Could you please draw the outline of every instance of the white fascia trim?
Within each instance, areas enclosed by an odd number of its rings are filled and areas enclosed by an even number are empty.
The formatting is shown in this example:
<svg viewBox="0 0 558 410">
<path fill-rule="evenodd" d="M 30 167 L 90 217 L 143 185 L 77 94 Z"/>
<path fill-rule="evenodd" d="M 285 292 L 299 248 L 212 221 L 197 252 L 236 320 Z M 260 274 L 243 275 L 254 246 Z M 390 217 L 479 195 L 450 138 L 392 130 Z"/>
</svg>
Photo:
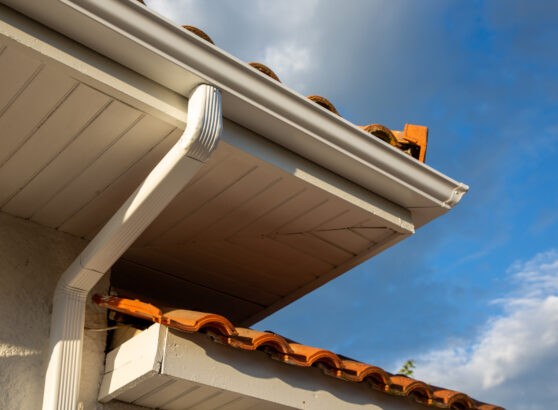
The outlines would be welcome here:
<svg viewBox="0 0 558 410">
<path fill-rule="evenodd" d="M 208 85 L 199 85 L 189 99 L 187 127 L 183 135 L 129 198 L 111 218 L 95 237 L 62 275 L 55 290 L 50 338 L 49 362 L 46 375 L 43 402 L 43 410 L 51 410 L 76 409 L 78 399 L 85 306 L 88 293 L 114 263 L 184 187 L 204 164 L 216 148 L 222 129 L 222 117 L 220 95 L 218 90 Z"/>
<path fill-rule="evenodd" d="M 38 19 L 53 28 L 120 63 L 177 92 L 184 93 L 187 81 L 180 81 L 166 73 L 182 71 L 191 84 L 199 81 L 217 86 L 223 93 L 224 115 L 243 126 L 255 130 L 267 138 L 320 165 L 400 205 L 410 208 L 439 208 L 442 213 L 456 205 L 467 190 L 468 186 L 452 179 L 364 132 L 353 124 L 333 114 L 279 83 L 270 79 L 236 58 L 201 39 L 134 0 L 46 0 L 39 2 L 28 0 L 5 0 L 13 7 Z M 284 127 L 280 132 L 261 132 L 262 121 L 269 123 L 269 118 Z M 123 44 L 128 44 L 128 50 L 123 50 Z"/>
</svg>

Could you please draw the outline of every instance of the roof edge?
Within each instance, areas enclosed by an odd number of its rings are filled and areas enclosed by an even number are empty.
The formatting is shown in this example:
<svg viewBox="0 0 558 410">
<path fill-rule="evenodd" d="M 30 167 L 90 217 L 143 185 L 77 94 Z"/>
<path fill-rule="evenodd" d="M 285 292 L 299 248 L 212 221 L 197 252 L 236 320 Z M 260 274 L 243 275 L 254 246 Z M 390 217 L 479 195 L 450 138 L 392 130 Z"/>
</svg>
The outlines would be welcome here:
<svg viewBox="0 0 558 410">
<path fill-rule="evenodd" d="M 420 213 L 429 208 L 418 225 L 428 222 L 455 206 L 468 189 L 467 185 L 454 180 L 366 133 L 355 125 L 328 111 L 276 81 L 272 80 L 238 59 L 210 44 L 144 6 L 136 1 L 105 0 L 101 2 L 93 0 L 47 0 L 38 3 L 30 0 L 7 0 L 9 5 L 90 47 L 114 60 L 183 95 L 188 95 L 190 89 L 203 81 L 217 87 L 222 91 L 225 115 L 240 124 L 291 150 L 392 201 Z M 122 48 L 125 43 L 135 52 L 133 58 Z M 166 69 L 181 73 L 183 77 L 170 75 Z M 115 39 L 119 41 L 98 41 Z M 269 129 L 284 127 L 275 131 Z"/>
</svg>

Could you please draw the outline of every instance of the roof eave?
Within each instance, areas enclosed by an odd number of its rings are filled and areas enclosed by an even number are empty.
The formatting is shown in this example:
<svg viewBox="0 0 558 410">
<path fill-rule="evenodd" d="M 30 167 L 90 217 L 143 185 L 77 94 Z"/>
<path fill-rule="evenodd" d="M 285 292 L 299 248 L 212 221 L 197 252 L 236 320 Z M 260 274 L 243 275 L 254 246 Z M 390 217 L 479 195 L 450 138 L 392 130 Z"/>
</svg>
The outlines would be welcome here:
<svg viewBox="0 0 558 410">
<path fill-rule="evenodd" d="M 331 113 L 281 84 L 272 80 L 233 56 L 206 42 L 135 1 L 106 0 L 102 2 L 91 0 L 48 0 L 41 2 L 29 0 L 6 0 L 7 4 L 85 45 L 182 95 L 188 95 L 195 86 L 201 83 L 208 83 L 222 90 L 224 115 L 232 120 L 350 180 L 412 211 L 416 228 L 446 212 L 458 203 L 469 187 L 454 180 L 366 133 L 353 124 Z"/>
</svg>

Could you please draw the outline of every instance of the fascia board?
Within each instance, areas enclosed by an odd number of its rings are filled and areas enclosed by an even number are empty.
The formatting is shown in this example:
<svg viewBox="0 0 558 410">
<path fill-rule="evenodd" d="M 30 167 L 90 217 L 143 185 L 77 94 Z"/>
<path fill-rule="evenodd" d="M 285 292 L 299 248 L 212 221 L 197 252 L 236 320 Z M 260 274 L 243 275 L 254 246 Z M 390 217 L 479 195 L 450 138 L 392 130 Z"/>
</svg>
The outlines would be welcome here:
<svg viewBox="0 0 558 410">
<path fill-rule="evenodd" d="M 204 41 L 135 1 L 105 0 L 101 2 L 93 0 L 7 0 L 5 3 L 127 67 L 183 95 L 188 95 L 197 84 L 206 82 L 222 90 L 224 115 L 234 121 L 389 200 L 411 210 L 417 227 L 446 212 L 458 203 L 469 187 L 450 178 L 366 133 L 351 123 L 331 113 L 277 82 L 270 79 L 236 58 Z"/>
<path fill-rule="evenodd" d="M 5 6 L 0 5 L 0 41 L 5 45 L 16 48 L 47 65 L 51 65 L 55 68 L 99 91 L 153 116 L 165 122 L 183 130 L 186 126 L 188 99 L 151 80 L 118 64 L 111 60 Z"/>
<path fill-rule="evenodd" d="M 158 324 L 154 324 L 143 332 L 148 335 L 139 334 L 125 342 L 117 349 L 107 354 L 107 363 L 98 398 L 101 403 L 106 403 L 113 399 L 149 408 L 217 408 L 212 400 L 218 394 L 232 400 L 223 405 L 227 408 L 333 410 L 368 410 L 423 409 L 424 405 L 371 389 L 366 383 L 353 383 L 326 376 L 317 367 L 304 368 L 284 364 L 269 358 L 266 353 L 259 351 L 245 351 L 216 343 L 203 334 L 191 334 L 174 330 Z M 113 364 L 120 355 L 126 358 L 135 356 L 139 364 L 133 365 L 125 360 L 119 365 Z M 140 353 L 144 350 L 161 352 L 157 359 Z M 210 394 L 200 401 L 197 389 L 203 389 Z M 188 397 L 192 391 L 195 396 Z"/>
</svg>

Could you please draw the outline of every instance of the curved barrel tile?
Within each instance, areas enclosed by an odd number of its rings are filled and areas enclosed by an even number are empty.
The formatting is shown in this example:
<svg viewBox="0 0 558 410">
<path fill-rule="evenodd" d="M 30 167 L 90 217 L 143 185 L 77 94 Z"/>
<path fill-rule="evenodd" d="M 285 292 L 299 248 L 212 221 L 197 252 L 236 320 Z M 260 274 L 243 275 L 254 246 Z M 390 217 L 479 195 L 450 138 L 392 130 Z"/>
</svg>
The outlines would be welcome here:
<svg viewBox="0 0 558 410">
<path fill-rule="evenodd" d="M 244 328 L 237 328 L 238 335 L 230 339 L 228 344 L 234 347 L 249 350 L 256 350 L 260 348 L 267 347 L 279 353 L 286 354 L 292 354 L 293 351 L 286 339 L 276 334 L 269 332 L 265 332 Z"/>
<path fill-rule="evenodd" d="M 465 394 L 451 390 L 430 386 L 420 381 L 401 375 L 392 375 L 381 368 L 353 360 L 343 359 L 331 351 L 289 342 L 283 337 L 271 332 L 265 332 L 244 328 L 236 328 L 223 316 L 208 313 L 178 309 L 163 312 L 155 306 L 140 301 L 108 296 L 95 295 L 92 300 L 99 305 L 126 314 L 160 323 L 173 328 L 189 332 L 203 332 L 218 343 L 245 350 L 263 350 L 274 359 L 293 365 L 304 367 L 317 366 L 326 374 L 346 381 L 367 383 L 372 388 L 393 395 L 411 397 L 420 403 L 441 408 L 485 410 L 506 410 L 501 407 L 475 401 Z"/>
<path fill-rule="evenodd" d="M 234 326 L 225 318 L 219 315 L 207 313 L 180 309 L 164 312 L 161 323 L 173 328 L 190 332 L 197 332 L 203 329 L 212 329 L 216 330 L 225 336 L 233 336 L 238 334 Z"/>
<path fill-rule="evenodd" d="M 270 68 L 263 64 L 255 62 L 251 62 L 247 64 L 254 68 L 266 75 L 279 82 L 280 82 L 279 78 L 278 77 Z"/>
<path fill-rule="evenodd" d="M 364 379 L 369 379 L 374 384 L 387 386 L 391 383 L 389 374 L 382 369 L 378 367 L 355 361 L 349 360 L 342 360 L 343 370 L 342 378 L 346 380 L 358 382 L 366 381 Z M 380 389 L 384 391 L 384 388 Z"/>
<path fill-rule="evenodd" d="M 307 96 L 307 98 L 326 109 L 340 116 L 339 112 L 337 110 L 334 106 L 329 100 L 324 97 L 317 95 L 309 95 L 311 96 Z"/>
<path fill-rule="evenodd" d="M 428 404 L 432 404 L 432 392 L 428 385 L 423 382 L 401 375 L 395 375 L 390 377 L 390 381 L 389 392 L 397 395 L 410 396 L 421 403 Z"/>
<path fill-rule="evenodd" d="M 308 367 L 312 366 L 315 364 L 321 363 L 327 367 L 335 369 L 342 369 L 342 360 L 335 354 L 326 350 L 304 345 L 294 343 L 290 343 L 293 353 L 289 356 L 288 363 Z"/>
<path fill-rule="evenodd" d="M 106 296 L 94 295 L 92 299 L 97 305 L 102 306 L 121 313 L 147 320 L 160 323 L 161 322 L 162 314 L 161 310 L 150 304 L 142 302 L 136 299 L 136 300 L 125 299 L 111 296 Z"/>
<path fill-rule="evenodd" d="M 434 403 L 444 408 L 452 408 L 452 406 L 457 405 L 462 406 L 458 408 L 469 409 L 473 409 L 475 406 L 471 398 L 465 394 L 458 392 L 446 389 L 436 389 L 433 393 L 433 399 Z"/>
</svg>

